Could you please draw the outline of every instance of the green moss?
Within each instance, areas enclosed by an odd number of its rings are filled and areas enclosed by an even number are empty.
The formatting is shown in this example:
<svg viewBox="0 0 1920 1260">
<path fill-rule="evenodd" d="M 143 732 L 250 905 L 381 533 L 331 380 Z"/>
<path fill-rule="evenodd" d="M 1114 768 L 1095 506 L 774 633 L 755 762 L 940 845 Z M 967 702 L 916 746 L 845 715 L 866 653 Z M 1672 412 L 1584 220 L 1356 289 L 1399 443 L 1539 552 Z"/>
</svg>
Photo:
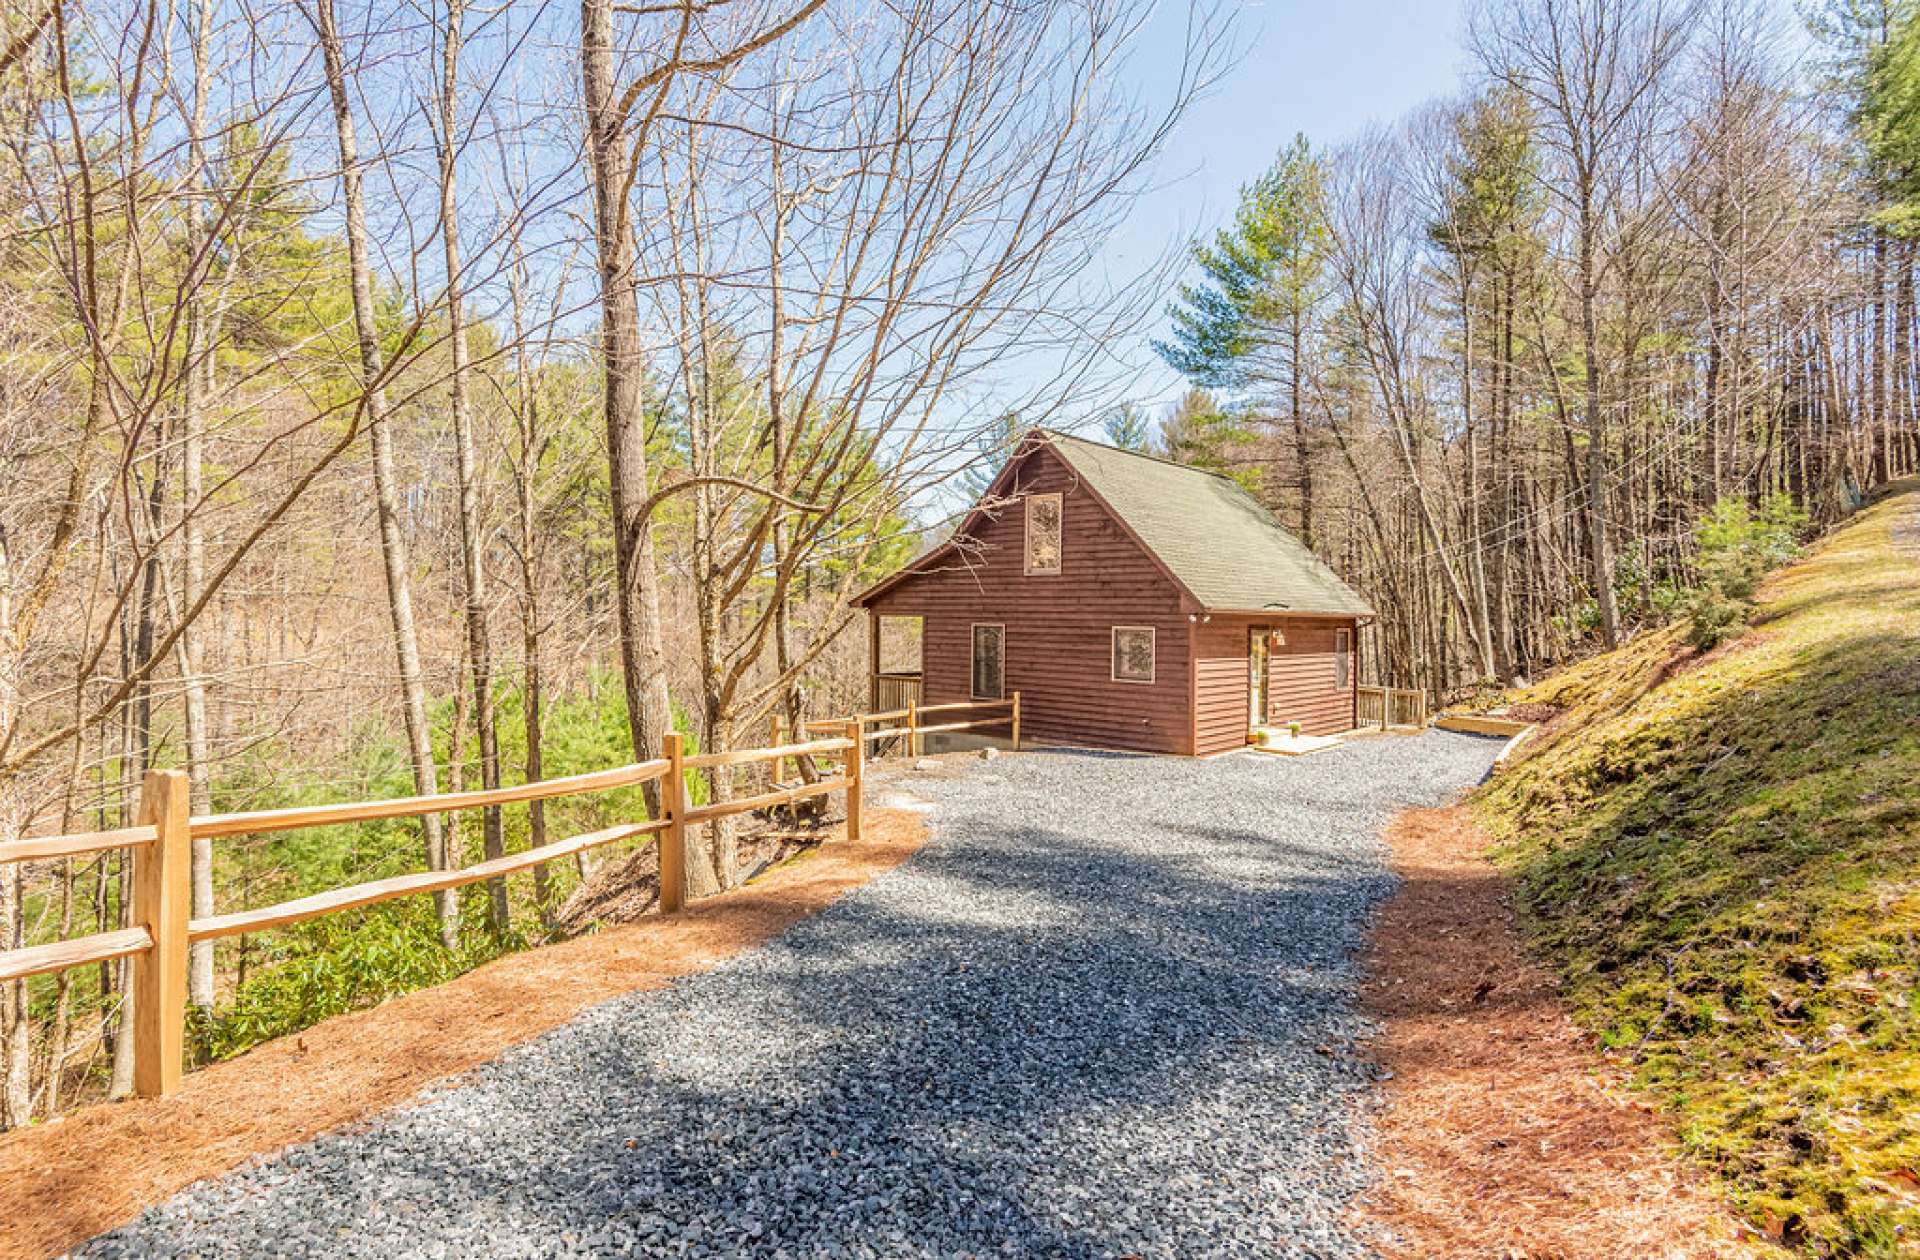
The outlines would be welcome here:
<svg viewBox="0 0 1920 1260">
<path fill-rule="evenodd" d="M 1678 628 L 1648 635 L 1509 698 L 1564 711 L 1516 764 L 1481 791 L 1476 804 L 1520 884 L 1523 923 L 1533 943 L 1559 970 L 1578 1018 L 1672 1109 L 1685 1148 L 1724 1175 L 1738 1209 L 1810 1255 L 1920 1255 L 1920 856 L 1920 556 L 1894 548 L 1889 525 L 1917 505 L 1911 488 L 1876 505 L 1763 587 L 1750 632 L 1704 656 L 1689 649 Z"/>
</svg>

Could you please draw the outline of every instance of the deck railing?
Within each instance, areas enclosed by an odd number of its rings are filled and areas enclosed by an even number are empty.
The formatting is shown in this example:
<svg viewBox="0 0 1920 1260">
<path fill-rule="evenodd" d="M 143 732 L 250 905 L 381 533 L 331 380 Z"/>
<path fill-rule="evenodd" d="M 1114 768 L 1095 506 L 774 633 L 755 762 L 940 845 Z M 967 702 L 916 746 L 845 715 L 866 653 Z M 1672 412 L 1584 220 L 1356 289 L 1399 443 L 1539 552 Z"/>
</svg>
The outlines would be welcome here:
<svg viewBox="0 0 1920 1260">
<path fill-rule="evenodd" d="M 904 709 L 910 705 L 918 705 L 923 699 L 923 675 L 919 673 L 891 673 L 883 672 L 875 675 L 874 702 L 877 711 L 887 711 Z"/>
<path fill-rule="evenodd" d="M 1359 686 L 1356 690 L 1356 726 L 1386 729 L 1393 726 L 1422 727 L 1426 725 L 1426 694 L 1422 690 Z"/>
<path fill-rule="evenodd" d="M 660 911 L 668 915 L 683 909 L 685 893 L 685 829 L 693 824 L 844 790 L 849 839 L 860 839 L 867 728 L 857 717 L 826 725 L 839 735 L 782 746 L 687 756 L 679 733 L 664 737 L 661 757 L 618 768 L 505 788 L 368 802 L 189 817 L 187 776 L 180 771 L 153 771 L 144 778 L 137 826 L 115 830 L 0 842 L 0 864 L 44 860 L 124 848 L 133 851 L 130 927 L 0 953 L 0 983 L 126 957 L 133 959 L 130 990 L 135 1092 L 145 1097 L 169 1094 L 179 1085 L 184 1061 L 188 944 L 280 927 L 339 911 L 496 878 L 622 840 L 652 836 L 659 847 Z M 603 791 L 658 781 L 661 815 L 646 821 L 622 824 L 458 869 L 429 871 L 356 884 L 260 908 L 191 920 L 188 864 L 194 840 L 427 815 Z M 817 781 L 699 807 L 689 806 L 685 775 L 690 771 L 839 754 L 840 773 Z"/>
</svg>

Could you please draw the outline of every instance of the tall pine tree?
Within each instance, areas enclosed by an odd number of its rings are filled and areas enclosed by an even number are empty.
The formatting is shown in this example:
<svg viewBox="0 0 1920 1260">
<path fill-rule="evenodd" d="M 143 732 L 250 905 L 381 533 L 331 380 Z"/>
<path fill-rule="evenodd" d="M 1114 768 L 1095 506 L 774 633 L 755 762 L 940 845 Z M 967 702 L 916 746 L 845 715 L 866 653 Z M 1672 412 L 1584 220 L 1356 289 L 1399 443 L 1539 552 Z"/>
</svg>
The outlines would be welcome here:
<svg viewBox="0 0 1920 1260">
<path fill-rule="evenodd" d="M 1193 257 L 1205 280 L 1183 287 L 1171 310 L 1172 340 L 1154 343 L 1163 359 L 1200 387 L 1225 390 L 1237 403 L 1290 434 L 1292 463 L 1291 485 L 1299 534 L 1313 544 L 1315 442 L 1312 421 L 1312 377 L 1327 323 L 1329 231 L 1323 162 L 1299 135 L 1264 175 L 1243 190 L 1233 224 L 1194 248 Z"/>
</svg>

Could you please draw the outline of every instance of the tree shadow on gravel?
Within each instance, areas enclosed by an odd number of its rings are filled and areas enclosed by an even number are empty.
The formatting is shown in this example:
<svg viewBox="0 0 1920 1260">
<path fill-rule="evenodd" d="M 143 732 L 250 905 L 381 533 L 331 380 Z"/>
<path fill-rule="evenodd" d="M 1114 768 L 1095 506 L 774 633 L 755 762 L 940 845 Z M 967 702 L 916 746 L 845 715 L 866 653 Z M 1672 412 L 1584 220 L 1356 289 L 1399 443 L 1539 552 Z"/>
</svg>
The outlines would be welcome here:
<svg viewBox="0 0 1920 1260">
<path fill-rule="evenodd" d="M 569 1251 L 704 1255 L 1200 1254 L 1334 1245 L 1348 1181 L 1325 1171 L 1351 1158 L 1346 1114 L 1369 1069 L 1353 1055 L 1348 959 L 1362 908 L 1386 889 L 1386 879 L 1310 873 L 1329 853 L 1205 828 L 1165 833 L 1165 846 L 1145 854 L 1038 827 L 952 837 L 875 890 L 850 898 L 755 953 L 662 991 L 619 999 L 520 1049 L 429 1103 L 306 1148 L 317 1155 L 248 1175 L 327 1222 L 325 1251 L 392 1254 L 436 1236 L 455 1254 L 550 1254 Z M 170 1241 L 200 1249 L 231 1230 L 259 1238 L 258 1190 L 216 1226 L 202 1209 L 191 1238 L 125 1234 L 137 1251 Z M 1231 842 L 1230 873 L 1212 874 L 1208 848 Z M 957 905 L 988 909 L 956 923 L 946 911 Z"/>
</svg>

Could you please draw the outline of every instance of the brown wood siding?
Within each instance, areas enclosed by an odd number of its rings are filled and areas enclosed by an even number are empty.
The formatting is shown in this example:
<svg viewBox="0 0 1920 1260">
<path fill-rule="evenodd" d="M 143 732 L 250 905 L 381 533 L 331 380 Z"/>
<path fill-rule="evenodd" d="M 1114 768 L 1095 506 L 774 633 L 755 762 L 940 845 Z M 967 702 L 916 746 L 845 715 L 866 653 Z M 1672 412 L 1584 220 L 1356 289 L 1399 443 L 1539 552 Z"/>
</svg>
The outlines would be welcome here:
<svg viewBox="0 0 1920 1260">
<path fill-rule="evenodd" d="M 1125 529 L 1108 514 L 1051 449 L 1039 448 L 1018 469 L 1013 494 L 1060 492 L 1063 496 L 1063 542 L 1060 574 L 1028 576 L 1023 570 L 1024 505 L 1015 500 L 977 528 L 975 546 L 926 572 L 911 575 L 873 599 L 880 614 L 922 617 L 926 705 L 971 700 L 971 626 L 975 623 L 1005 624 L 1005 689 L 1022 693 L 1023 739 L 1170 753 L 1193 752 L 1188 612 L 1181 591 Z M 1116 625 L 1151 626 L 1156 632 L 1154 683 L 1116 682 L 1111 677 L 1111 630 Z"/>
<path fill-rule="evenodd" d="M 1264 622 L 1249 618 L 1216 615 L 1195 629 L 1196 713 L 1196 752 L 1220 752 L 1245 745 L 1249 735 L 1250 703 L 1248 679 L 1249 632 L 1254 625 L 1276 625 L 1286 633 L 1286 645 L 1268 649 L 1268 714 L 1271 724 L 1299 721 L 1305 734 L 1335 734 L 1353 728 L 1358 656 L 1352 657 L 1347 688 L 1339 688 L 1335 655 L 1336 630 L 1354 628 L 1352 620 L 1279 617 Z"/>
<path fill-rule="evenodd" d="M 1199 691 L 1196 706 L 1196 740 L 1200 753 L 1215 752 L 1242 746 L 1248 742 L 1249 727 L 1248 665 L 1243 652 L 1239 657 L 1202 659 L 1198 664 Z"/>
<path fill-rule="evenodd" d="M 1196 752 L 1204 755 L 1246 746 L 1249 735 L 1249 688 L 1248 623 L 1229 618 L 1215 618 L 1196 627 L 1194 636 L 1196 681 Z"/>
<path fill-rule="evenodd" d="M 1274 725 L 1300 721 L 1304 734 L 1323 735 L 1340 733 L 1354 728 L 1356 700 L 1353 661 L 1345 689 L 1339 685 L 1335 650 L 1336 630 L 1353 628 L 1350 621 L 1308 621 L 1304 619 L 1288 619 L 1278 623 L 1288 639 L 1284 647 L 1271 649 L 1269 660 L 1269 721 Z"/>
</svg>

